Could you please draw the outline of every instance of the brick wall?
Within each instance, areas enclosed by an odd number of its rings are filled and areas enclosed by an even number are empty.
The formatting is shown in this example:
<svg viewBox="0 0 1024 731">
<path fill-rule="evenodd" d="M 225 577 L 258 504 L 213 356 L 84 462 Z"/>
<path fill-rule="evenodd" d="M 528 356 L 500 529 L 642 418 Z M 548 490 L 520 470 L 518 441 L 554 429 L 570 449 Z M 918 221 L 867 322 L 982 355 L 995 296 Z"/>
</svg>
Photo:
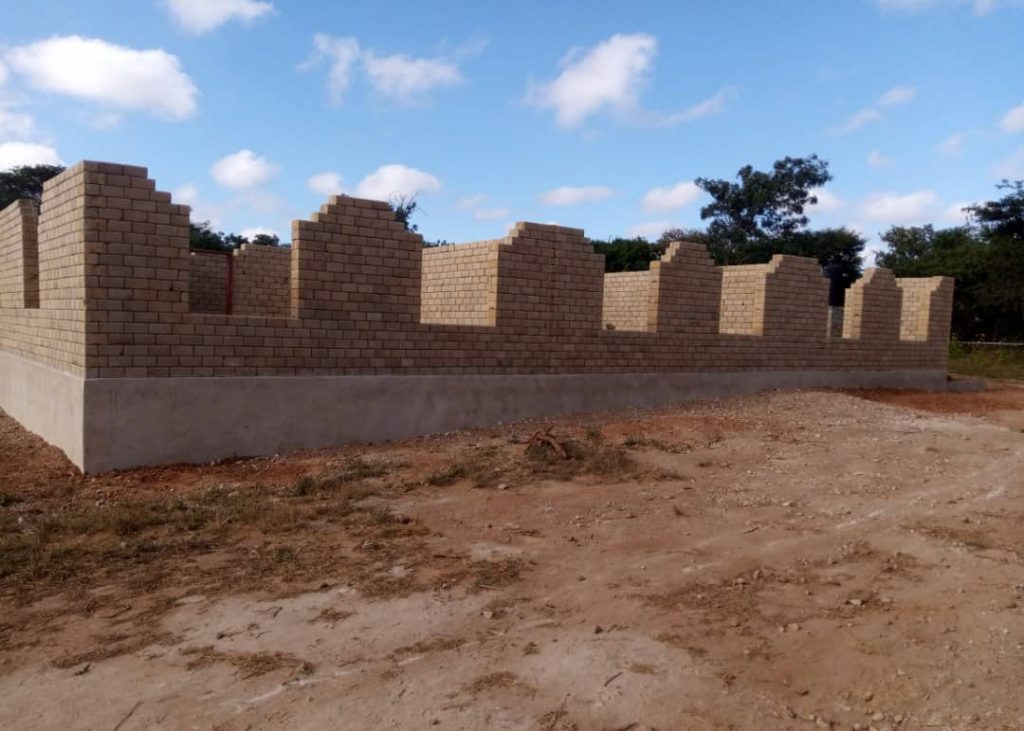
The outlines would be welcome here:
<svg viewBox="0 0 1024 731">
<path fill-rule="evenodd" d="M 649 292 L 651 279 L 651 271 L 632 271 L 626 272 L 608 273 L 604 275 L 602 314 L 602 320 L 606 329 L 632 331 L 648 331 Z"/>
<path fill-rule="evenodd" d="M 37 308 L 39 304 L 38 236 L 38 211 L 33 201 L 19 199 L 0 212 L 0 307 L 11 308 Z"/>
<path fill-rule="evenodd" d="M 292 250 L 237 255 L 235 262 L 274 261 L 271 278 L 280 285 L 287 256 L 288 287 L 269 286 L 268 307 L 231 315 L 189 311 L 193 261 L 188 249 L 188 209 L 158 190 L 142 168 L 91 162 L 78 165 L 48 183 L 38 227 L 40 309 L 0 307 L 0 347 L 91 377 L 126 377 L 366 374 L 500 374 L 810 370 L 942 369 L 946 364 L 952 284 L 949 279 L 897 280 L 900 307 L 894 308 L 887 274 L 869 274 L 863 287 L 860 337 L 827 338 L 827 283 L 814 260 L 787 256 L 749 267 L 714 267 L 698 245 L 676 244 L 650 270 L 644 331 L 606 330 L 601 326 L 605 284 L 603 261 L 578 229 L 520 222 L 503 241 L 483 245 L 496 255 L 495 278 L 485 289 L 494 295 L 493 324 L 482 324 L 480 288 L 460 315 L 457 293 L 432 289 L 446 258 L 465 256 L 454 246 L 440 254 L 424 253 L 420 236 L 406 232 L 385 203 L 333 196 L 311 219 L 294 222 Z M 900 323 L 899 340 L 873 325 L 886 321 Z M 3 234 L 4 253 L 18 237 Z M 448 323 L 420 321 L 425 317 L 448 317 Z"/>
<path fill-rule="evenodd" d="M 189 308 L 192 312 L 215 313 L 225 313 L 228 299 L 229 254 L 197 250 L 190 252 L 189 263 L 189 280 L 190 284 L 189 301 Z"/>
<path fill-rule="evenodd" d="M 289 248 L 244 244 L 233 254 L 232 293 L 232 313 L 239 315 L 254 315 L 270 317 L 288 317 L 290 309 L 291 252 Z"/>
<path fill-rule="evenodd" d="M 885 269 L 870 269 L 848 289 L 844 311 L 843 338 L 863 338 L 883 342 L 892 342 L 899 339 L 901 323 L 901 294 L 892 271 Z"/>
<path fill-rule="evenodd" d="M 421 322 L 426 323 L 480 326 L 495 326 L 499 240 L 465 244 L 439 246 L 424 249 L 422 255 Z"/>
</svg>

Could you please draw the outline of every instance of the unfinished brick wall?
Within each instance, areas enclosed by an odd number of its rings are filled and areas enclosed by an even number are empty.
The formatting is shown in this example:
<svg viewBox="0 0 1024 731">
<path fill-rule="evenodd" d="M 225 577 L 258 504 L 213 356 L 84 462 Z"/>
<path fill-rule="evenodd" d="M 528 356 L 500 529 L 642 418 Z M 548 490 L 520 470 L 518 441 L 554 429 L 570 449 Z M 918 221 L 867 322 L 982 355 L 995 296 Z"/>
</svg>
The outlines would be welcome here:
<svg viewBox="0 0 1024 731">
<path fill-rule="evenodd" d="M 643 331 L 609 331 L 601 327 L 605 282 L 603 263 L 579 229 L 521 223 L 503 240 L 482 245 L 496 256 L 495 279 L 467 300 L 472 315 L 462 324 L 422 322 L 433 280 L 445 258 L 462 256 L 454 246 L 441 254 L 423 253 L 421 237 L 406 231 L 386 203 L 333 196 L 310 220 L 293 224 L 293 249 L 273 251 L 276 282 L 281 283 L 284 257 L 289 257 L 286 312 L 280 304 L 248 314 L 190 312 L 193 258 L 188 251 L 188 210 L 157 189 L 143 168 L 90 162 L 75 166 L 47 184 L 38 229 L 40 309 L 0 307 L 0 348 L 89 377 L 121 377 L 376 374 L 537 374 L 786 370 L 943 369 L 946 363 L 952 282 L 946 279 L 898 280 L 901 308 L 873 294 L 886 275 L 870 275 L 864 289 L 861 323 L 900 322 L 900 339 L 863 324 L 859 338 L 826 338 L 827 284 L 815 260 L 786 256 L 752 267 L 714 267 L 698 245 L 679 243 L 651 266 L 647 296 L 638 296 L 636 310 L 647 312 Z M 493 324 L 481 324 L 481 291 L 494 292 Z M 4 234 L 0 258 L 24 241 Z M 459 318 L 458 305 L 448 304 L 449 321 Z"/>
<path fill-rule="evenodd" d="M 881 268 L 868 269 L 848 290 L 843 315 L 843 338 L 864 338 L 882 342 L 891 342 L 899 339 L 901 323 L 901 294 L 893 274 L 890 270 Z"/>
<path fill-rule="evenodd" d="M 785 255 L 775 255 L 768 264 L 723 267 L 720 333 L 771 336 L 785 335 L 795 341 L 819 340 L 826 337 L 828 329 L 828 283 L 815 259 Z"/>
<path fill-rule="evenodd" d="M 930 278 L 899 278 L 895 280 L 901 295 L 901 312 L 899 334 L 901 340 L 919 342 L 945 342 L 949 339 L 952 308 L 953 280 L 945 277 L 932 277 Z"/>
<path fill-rule="evenodd" d="M 38 210 L 33 201 L 19 199 L 0 212 L 0 307 L 15 308 L 37 308 L 39 304 L 38 238 Z"/>
<path fill-rule="evenodd" d="M 659 261 L 652 262 L 651 273 L 653 284 L 649 291 L 649 330 L 653 331 L 709 335 L 718 334 L 721 315 L 722 283 L 722 268 L 716 267 L 704 246 L 690 242 L 672 242 Z"/>
<path fill-rule="evenodd" d="M 232 291 L 232 314 L 270 317 L 286 317 L 290 314 L 291 300 L 290 282 L 291 278 L 291 252 L 289 248 L 244 244 L 233 252 Z"/>
<path fill-rule="evenodd" d="M 523 222 L 517 223 L 511 234 L 499 247 L 496 325 L 504 327 L 550 332 L 600 329 L 603 293 L 604 257 L 593 252 L 581 229 Z"/>
<path fill-rule="evenodd" d="M 231 263 L 228 253 L 197 251 L 190 252 L 189 263 L 189 280 L 190 284 L 189 301 L 189 309 L 193 312 L 216 313 L 226 313 L 229 293 L 229 267 Z"/>
<path fill-rule="evenodd" d="M 422 256 L 421 322 L 426 323 L 478 326 L 494 326 L 497 304 L 498 250 L 499 240 L 440 246 L 424 249 Z"/>
<path fill-rule="evenodd" d="M 604 281 L 602 311 L 602 319 L 605 329 L 631 331 L 648 331 L 649 292 L 651 276 L 650 270 L 610 273 L 604 274 Z"/>
</svg>

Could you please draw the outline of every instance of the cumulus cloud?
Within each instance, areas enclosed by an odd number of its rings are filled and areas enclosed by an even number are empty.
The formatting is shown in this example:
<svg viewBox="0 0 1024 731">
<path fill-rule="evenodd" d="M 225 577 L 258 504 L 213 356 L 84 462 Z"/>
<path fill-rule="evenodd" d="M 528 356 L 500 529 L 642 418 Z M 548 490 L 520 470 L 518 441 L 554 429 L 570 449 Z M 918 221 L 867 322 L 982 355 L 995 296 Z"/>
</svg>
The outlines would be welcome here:
<svg viewBox="0 0 1024 731">
<path fill-rule="evenodd" d="M 615 193 L 611 188 L 604 186 L 582 186 L 578 187 L 564 186 L 553 189 L 542 194 L 541 201 L 547 205 L 556 206 L 565 206 L 596 202 L 607 199 Z"/>
<path fill-rule="evenodd" d="M 644 110 L 639 102 L 641 92 L 649 79 L 658 45 L 657 38 L 647 33 L 630 34 L 617 34 L 588 49 L 574 49 L 562 59 L 560 75 L 547 82 L 530 84 L 527 94 L 527 102 L 539 108 L 553 110 L 558 124 L 564 128 L 578 127 L 590 117 L 601 112 L 610 112 L 622 119 L 639 124 L 665 126 L 694 120 L 722 111 L 736 91 L 730 87 L 724 88 L 711 97 L 679 112 L 666 113 Z"/>
<path fill-rule="evenodd" d="M 329 97 L 333 106 L 340 106 L 351 81 L 352 69 L 360 57 L 361 51 L 359 43 L 354 37 L 335 37 L 324 34 L 316 34 L 313 39 L 314 55 L 300 67 L 300 71 L 318 67 L 325 59 L 329 64 L 328 79 L 327 84 Z"/>
<path fill-rule="evenodd" d="M 1000 126 L 1002 130 L 1008 133 L 1017 133 L 1024 132 L 1024 102 L 1007 112 L 1000 121 Z"/>
<path fill-rule="evenodd" d="M 171 15 L 175 22 L 187 31 L 196 34 L 208 33 L 226 23 L 237 20 L 246 23 L 250 23 L 262 16 L 269 14 L 273 9 L 272 3 L 255 0 L 167 0 L 166 4 Z"/>
<path fill-rule="evenodd" d="M 234 153 L 230 154 L 216 161 L 211 168 L 211 175 L 218 184 L 224 187 L 234 189 L 243 189 L 255 187 L 268 181 L 277 171 L 277 166 L 269 162 L 264 157 L 258 156 L 252 151 L 247 148 Z"/>
<path fill-rule="evenodd" d="M 819 212 L 826 213 L 838 211 L 845 206 L 845 202 L 839 197 L 826 188 L 814 188 L 808 192 L 817 199 L 817 203 L 807 206 L 809 213 Z"/>
<path fill-rule="evenodd" d="M 58 165 L 63 163 L 54 147 L 40 144 L 25 142 L 6 142 L 0 144 L 0 170 L 6 170 L 14 167 L 30 165 Z"/>
<path fill-rule="evenodd" d="M 883 193 L 871 195 L 865 200 L 862 211 L 864 218 L 870 221 L 886 224 L 913 224 L 920 223 L 928 219 L 933 213 L 932 209 L 937 201 L 936 193 L 932 190 L 923 190 L 907 194 Z"/>
<path fill-rule="evenodd" d="M 671 222 L 665 221 L 651 221 L 637 224 L 629 228 L 627 234 L 630 237 L 641 237 L 649 239 L 660 237 L 661 234 L 670 229 L 675 227 Z"/>
<path fill-rule="evenodd" d="M 848 134 L 858 130 L 869 124 L 883 119 L 882 109 L 906 104 L 912 102 L 916 97 L 916 89 L 905 86 L 898 86 L 890 89 L 881 95 L 873 104 L 863 108 L 852 115 L 841 123 L 830 130 L 833 134 Z"/>
<path fill-rule="evenodd" d="M 411 198 L 420 194 L 436 192 L 442 188 L 441 181 L 432 174 L 400 164 L 389 164 L 382 166 L 361 180 L 356 187 L 355 195 L 359 197 L 380 200 L 389 200 L 393 198 Z"/>
<path fill-rule="evenodd" d="M 872 150 L 869 154 L 867 160 L 869 166 L 873 168 L 879 168 L 887 166 L 890 162 L 889 158 L 877 150 Z"/>
<path fill-rule="evenodd" d="M 159 118 L 179 120 L 191 117 L 197 110 L 198 89 L 192 80 L 182 69 L 178 58 L 160 49 L 137 50 L 104 41 L 76 36 L 56 37 L 11 49 L 6 55 L 7 62 L 35 89 L 64 95 L 122 109 L 148 112 Z"/>
<path fill-rule="evenodd" d="M 564 127 L 576 127 L 590 115 L 606 107 L 619 112 L 629 112 L 637 108 L 639 91 L 645 83 L 657 49 L 657 40 L 650 34 L 638 33 L 634 34 L 617 34 L 586 51 L 574 50 L 562 60 L 562 72 L 551 82 L 537 86 L 531 90 L 529 97 L 538 107 L 554 109 L 558 124 Z"/>
<path fill-rule="evenodd" d="M 389 100 L 405 104 L 417 102 L 436 89 L 459 85 L 464 81 L 458 65 L 455 61 L 442 58 L 414 58 L 403 54 L 383 55 L 371 49 L 364 50 L 357 39 L 350 37 L 336 37 L 318 33 L 314 38 L 314 55 L 299 67 L 301 71 L 315 68 L 325 60 L 331 65 L 328 74 L 328 91 L 333 105 L 340 106 L 351 83 L 354 71 L 360 61 L 367 78 L 374 90 Z"/>
<path fill-rule="evenodd" d="M 307 179 L 306 183 L 308 189 L 317 194 L 324 197 L 341 194 L 344 189 L 342 177 L 336 172 L 328 171 L 316 174 Z"/>
<path fill-rule="evenodd" d="M 0 102 L 0 138 L 27 139 L 35 133 L 35 121 L 31 115 L 5 107 Z"/>
<path fill-rule="evenodd" d="M 648 212 L 675 210 L 696 201 L 704 192 L 692 181 L 684 181 L 669 187 L 656 187 L 648 191 L 642 198 L 643 209 Z"/>
<path fill-rule="evenodd" d="M 367 51 L 364 56 L 364 65 L 369 81 L 377 92 L 390 99 L 402 103 L 410 103 L 418 100 L 434 89 L 459 85 L 464 81 L 456 63 L 442 59 L 417 59 L 402 55 L 381 56 L 372 51 Z"/>
<path fill-rule="evenodd" d="M 8 78 L 9 73 L 4 63 L 0 60 L 0 86 L 4 85 Z"/>
<path fill-rule="evenodd" d="M 905 13 L 909 14 L 939 7 L 954 7 L 959 6 L 970 7 L 976 16 L 986 15 L 1000 8 L 1024 5 L 1023 0 L 874 0 L 882 11 Z"/>
</svg>

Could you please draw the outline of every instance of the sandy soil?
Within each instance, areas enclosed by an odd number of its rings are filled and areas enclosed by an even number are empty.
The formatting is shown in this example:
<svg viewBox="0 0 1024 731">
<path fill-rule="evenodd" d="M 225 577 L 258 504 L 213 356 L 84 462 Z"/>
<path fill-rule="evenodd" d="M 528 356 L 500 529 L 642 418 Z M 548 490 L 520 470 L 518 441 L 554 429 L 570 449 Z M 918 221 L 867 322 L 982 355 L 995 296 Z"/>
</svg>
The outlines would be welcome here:
<svg viewBox="0 0 1024 731">
<path fill-rule="evenodd" d="M 196 467 L 162 468 L 82 477 L 51 449 L 2 416 L 0 430 L 0 729 L 543 729 L 1022 729 L 1024 719 L 1024 388 L 997 383 L 981 394 L 783 392 L 663 410 L 524 424 L 376 447 L 357 447 Z"/>
</svg>

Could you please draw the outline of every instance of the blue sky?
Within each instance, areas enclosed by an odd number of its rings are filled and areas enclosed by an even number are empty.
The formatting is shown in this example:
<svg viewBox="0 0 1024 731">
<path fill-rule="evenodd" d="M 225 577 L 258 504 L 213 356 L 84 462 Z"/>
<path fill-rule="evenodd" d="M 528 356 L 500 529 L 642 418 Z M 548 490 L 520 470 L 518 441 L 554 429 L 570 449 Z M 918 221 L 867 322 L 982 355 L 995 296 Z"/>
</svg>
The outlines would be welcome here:
<svg viewBox="0 0 1024 731">
<path fill-rule="evenodd" d="M 698 226 L 702 197 L 692 184 L 694 177 L 732 177 L 744 163 L 764 168 L 781 156 L 817 154 L 830 161 L 834 176 L 812 217 L 815 225 L 851 225 L 874 239 L 891 224 L 958 223 L 957 206 L 992 197 L 999 178 L 1024 178 L 1024 3 L 1017 0 L 883 0 L 680 2 L 291 2 L 284 0 L 50 0 L 44 5 L 6 1 L 0 31 L 0 165 L 92 159 L 147 165 L 160 186 L 225 231 L 268 229 L 290 239 L 290 219 L 308 216 L 330 191 L 375 197 L 415 193 L 423 212 L 417 220 L 426 238 L 459 241 L 498 237 L 517 219 L 581 226 L 594 238 L 642 233 L 655 237 L 664 226 Z"/>
</svg>

